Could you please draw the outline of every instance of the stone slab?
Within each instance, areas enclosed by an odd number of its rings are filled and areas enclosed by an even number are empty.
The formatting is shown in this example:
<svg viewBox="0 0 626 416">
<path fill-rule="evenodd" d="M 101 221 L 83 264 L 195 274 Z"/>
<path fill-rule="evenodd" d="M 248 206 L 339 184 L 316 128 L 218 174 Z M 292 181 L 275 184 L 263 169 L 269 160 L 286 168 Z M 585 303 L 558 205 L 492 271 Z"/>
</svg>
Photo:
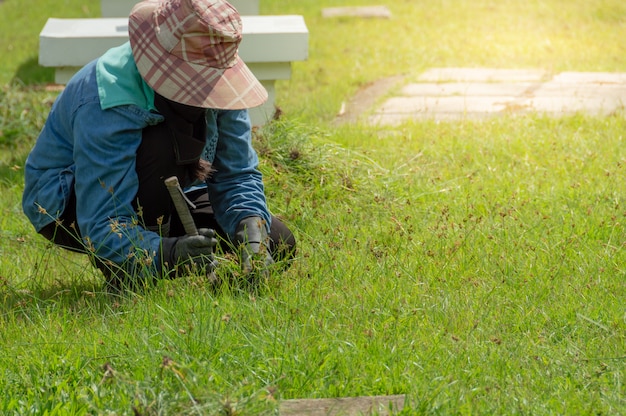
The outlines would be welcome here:
<svg viewBox="0 0 626 416">
<path fill-rule="evenodd" d="M 393 97 L 386 101 L 381 108 L 380 112 L 388 114 L 393 113 L 401 114 L 402 113 L 489 113 L 499 112 L 505 110 L 508 104 L 514 101 L 516 97 L 490 96 L 453 96 L 427 97 Z"/>
<path fill-rule="evenodd" d="M 516 96 L 524 94 L 524 92 L 534 87 L 536 84 L 527 82 L 513 83 L 453 82 L 447 83 L 412 83 L 407 85 L 402 88 L 400 94 L 403 96 Z"/>
<path fill-rule="evenodd" d="M 343 398 L 319 399 L 297 399 L 284 401 L 280 404 L 279 413 L 282 416 L 352 416 L 361 415 L 365 416 L 370 415 L 390 415 L 403 409 L 405 402 L 405 395 L 393 395 L 391 396 L 374 396 Z"/>
<path fill-rule="evenodd" d="M 386 19 L 391 18 L 392 14 L 390 10 L 385 6 L 364 6 L 360 7 L 338 7 L 322 8 L 322 17 L 325 18 L 347 17 L 370 18 L 384 18 Z"/>
<path fill-rule="evenodd" d="M 623 84 L 603 84 L 581 83 L 567 83 L 552 81 L 542 85 L 533 92 L 533 96 L 542 97 L 552 97 L 556 96 L 578 98 L 601 98 L 606 97 L 626 99 L 626 82 Z"/>
<path fill-rule="evenodd" d="M 619 84 L 623 85 L 626 84 L 626 73 L 589 72 L 563 72 L 554 76 L 552 80 L 553 82 L 568 83 L 574 83 L 579 84 L 583 83 L 600 85 L 609 84 Z"/>
<path fill-rule="evenodd" d="M 622 100 L 613 98 L 593 97 L 595 98 L 583 98 L 561 97 L 556 96 L 554 97 L 536 97 L 523 100 L 518 103 L 519 107 L 519 111 L 527 113 L 532 112 L 556 114 L 566 115 L 580 112 L 584 112 L 591 115 L 609 115 L 624 108 L 624 104 Z"/>
<path fill-rule="evenodd" d="M 527 82 L 531 81 L 540 82 L 548 75 L 546 71 L 538 70 L 516 69 L 478 68 L 433 68 L 425 72 L 419 77 L 419 81 L 442 82 L 454 81 L 461 82 L 499 82 L 508 81 Z"/>
</svg>

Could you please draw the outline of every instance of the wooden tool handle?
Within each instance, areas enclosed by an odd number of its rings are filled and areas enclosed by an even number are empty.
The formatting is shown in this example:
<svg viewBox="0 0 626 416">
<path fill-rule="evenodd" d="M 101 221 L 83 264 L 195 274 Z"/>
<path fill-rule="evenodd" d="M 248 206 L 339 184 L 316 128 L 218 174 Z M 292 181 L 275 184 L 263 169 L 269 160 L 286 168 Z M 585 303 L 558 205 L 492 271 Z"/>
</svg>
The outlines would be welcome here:
<svg viewBox="0 0 626 416">
<path fill-rule="evenodd" d="M 183 191 L 176 176 L 173 176 L 168 178 L 164 181 L 185 231 L 187 235 L 199 235 L 197 230 L 189 209 L 184 197 Z"/>
</svg>

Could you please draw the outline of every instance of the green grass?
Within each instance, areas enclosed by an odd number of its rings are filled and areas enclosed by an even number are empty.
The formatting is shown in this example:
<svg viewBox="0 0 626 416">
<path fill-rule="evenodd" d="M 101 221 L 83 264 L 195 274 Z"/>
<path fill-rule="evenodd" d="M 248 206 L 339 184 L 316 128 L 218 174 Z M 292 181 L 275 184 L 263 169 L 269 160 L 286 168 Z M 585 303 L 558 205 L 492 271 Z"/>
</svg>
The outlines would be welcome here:
<svg viewBox="0 0 626 416">
<path fill-rule="evenodd" d="M 0 67 L 0 85 L 12 80 L 17 82 L 38 83 L 52 82 L 54 76 L 52 69 L 40 67 L 38 63 L 38 54 L 39 42 L 38 35 L 49 17 L 97 17 L 100 13 L 100 3 L 96 1 L 73 0 L 37 1 L 25 3 L 13 0 L 5 0 L 0 3 L 0 25 L 3 36 L 0 45 L 0 53 L 3 57 L 3 61 Z"/>
<path fill-rule="evenodd" d="M 294 64 L 292 80 L 279 84 L 278 100 L 286 116 L 266 129 L 257 140 L 271 208 L 297 232 L 300 257 L 289 271 L 276 275 L 255 293 L 231 285 L 212 290 L 200 277 L 163 282 L 134 296 L 114 297 L 103 294 L 102 279 L 85 258 L 56 249 L 36 235 L 21 212 L 22 165 L 55 95 L 39 85 L 51 81 L 51 74 L 27 75 L 20 68 L 36 59 L 36 36 L 48 12 L 42 0 L 28 10 L 34 24 L 10 31 L 22 55 L 1 62 L 0 119 L 0 238 L 0 414 L 272 414 L 282 399 L 388 394 L 407 394 L 412 414 L 625 414 L 626 317 L 622 301 L 626 290 L 626 145 L 624 116 L 547 118 L 539 115 L 474 122 L 415 122 L 383 129 L 359 125 L 335 127 L 328 123 L 356 89 L 382 77 L 403 73 L 410 79 L 429 67 L 454 66 L 547 69 L 553 71 L 624 71 L 626 8 L 620 1 L 486 1 L 392 2 L 393 20 L 320 19 L 323 6 L 379 4 L 373 1 L 314 2 L 262 0 L 262 13 L 303 13 L 311 32 L 309 61 Z M 2 19 L 20 9 L 16 0 L 0 3 Z M 98 12 L 97 1 L 72 3 L 78 11 Z M 57 2 L 54 15 L 71 15 L 70 7 Z"/>
</svg>

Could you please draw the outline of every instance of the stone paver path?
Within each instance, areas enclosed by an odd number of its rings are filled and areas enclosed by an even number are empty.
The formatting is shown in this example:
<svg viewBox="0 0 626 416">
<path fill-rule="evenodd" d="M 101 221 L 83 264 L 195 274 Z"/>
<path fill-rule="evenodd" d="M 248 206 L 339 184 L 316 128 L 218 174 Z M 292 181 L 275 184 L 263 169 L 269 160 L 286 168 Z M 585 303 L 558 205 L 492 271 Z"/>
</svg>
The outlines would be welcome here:
<svg viewBox="0 0 626 416">
<path fill-rule="evenodd" d="M 402 395 L 395 395 L 391 396 L 374 396 L 324 399 L 300 399 L 288 400 L 281 403 L 279 413 L 282 416 L 372 416 L 376 415 L 383 416 L 393 414 L 403 409 L 405 404 L 405 397 Z"/>
<path fill-rule="evenodd" d="M 537 70 L 482 69 L 468 68 L 436 68 L 427 71 L 420 76 L 417 82 L 403 86 L 398 95 L 388 99 L 370 115 L 367 121 L 372 124 L 389 125 L 412 119 L 456 120 L 469 119 L 479 119 L 496 116 L 534 112 L 556 115 L 574 114 L 580 112 L 595 115 L 607 115 L 623 111 L 626 105 L 626 73 L 563 72 L 555 75 Z"/>
</svg>

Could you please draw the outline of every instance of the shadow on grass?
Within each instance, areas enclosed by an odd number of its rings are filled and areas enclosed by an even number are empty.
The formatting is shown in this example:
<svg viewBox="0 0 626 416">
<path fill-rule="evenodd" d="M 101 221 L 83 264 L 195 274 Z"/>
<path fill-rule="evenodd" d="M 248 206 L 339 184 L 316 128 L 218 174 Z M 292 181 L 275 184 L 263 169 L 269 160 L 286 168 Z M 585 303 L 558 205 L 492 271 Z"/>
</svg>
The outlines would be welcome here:
<svg viewBox="0 0 626 416">
<path fill-rule="evenodd" d="M 44 315 L 49 311 L 55 311 L 64 310 L 73 313 L 85 312 L 90 313 L 96 312 L 100 313 L 110 309 L 115 302 L 115 298 L 102 291 L 102 284 L 95 282 L 82 282 L 78 283 L 74 281 L 62 282 L 58 281 L 50 285 L 29 285 L 36 287 L 20 289 L 12 286 L 0 276 L 0 308 L 1 312 L 0 320 L 25 319 L 29 320 L 36 315 Z"/>
<path fill-rule="evenodd" d="M 0 236 L 5 242 L 3 246 L 5 256 L 0 271 L 0 323 L 17 319 L 28 319 L 61 311 L 81 314 L 110 310 L 112 304 L 117 300 L 105 291 L 104 278 L 78 254 L 67 252 L 52 245 L 42 237 L 34 235 L 26 235 L 21 232 L 4 231 Z M 10 262 L 11 257 L 16 261 Z"/>
<path fill-rule="evenodd" d="M 7 235 L 7 253 L 23 252 L 32 253 L 32 257 L 27 259 L 28 271 L 18 265 L 8 266 L 0 272 L 0 327 L 3 322 L 26 321 L 31 322 L 44 316 L 70 313 L 74 316 L 88 317 L 106 314 L 129 302 L 134 303 L 138 299 L 150 294 L 169 297 L 174 293 L 189 295 L 203 293 L 213 297 L 227 296 L 248 298 L 267 296 L 280 281 L 279 277 L 290 263 L 279 262 L 272 265 L 266 276 L 245 274 L 241 272 L 239 262 L 232 258 L 223 257 L 217 272 L 218 277 L 216 281 L 203 274 L 194 273 L 178 277 L 148 279 L 129 286 L 128 281 L 119 288 L 112 288 L 106 283 L 107 278 L 89 262 L 87 257 L 83 254 L 69 252 L 53 245 L 39 236 Z"/>
<path fill-rule="evenodd" d="M 40 66 L 38 62 L 38 56 L 35 56 L 24 62 L 19 66 L 14 76 L 12 81 L 26 85 L 47 84 L 54 83 L 54 68 L 44 67 Z"/>
</svg>

